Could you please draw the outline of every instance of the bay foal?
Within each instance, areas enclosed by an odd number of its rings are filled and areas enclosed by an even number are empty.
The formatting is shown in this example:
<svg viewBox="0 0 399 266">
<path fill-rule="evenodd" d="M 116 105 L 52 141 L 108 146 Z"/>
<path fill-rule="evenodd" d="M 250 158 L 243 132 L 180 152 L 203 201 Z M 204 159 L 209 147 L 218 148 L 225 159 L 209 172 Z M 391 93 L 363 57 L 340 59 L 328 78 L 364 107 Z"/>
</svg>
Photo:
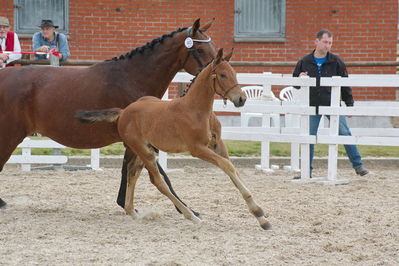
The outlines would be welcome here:
<svg viewBox="0 0 399 266">
<path fill-rule="evenodd" d="M 148 170 L 151 181 L 161 193 L 167 196 L 183 214 L 186 218 L 196 222 L 201 221 L 194 213 L 173 195 L 165 182 L 161 177 L 156 164 L 156 158 L 152 147 L 171 153 L 177 153 L 189 151 L 193 156 L 209 162 L 221 168 L 230 178 L 241 193 L 251 212 L 257 219 L 263 229 L 270 229 L 270 224 L 266 219 L 263 211 L 254 200 L 250 192 L 245 186 L 240 178 L 238 173 L 230 161 L 216 153 L 208 147 L 211 137 L 210 122 L 215 93 L 233 102 L 236 107 L 243 106 L 246 99 L 245 95 L 237 83 L 236 73 L 228 62 L 232 54 L 232 52 L 223 59 L 223 50 L 220 49 L 215 59 L 199 73 L 191 85 L 186 96 L 167 102 L 151 96 L 144 96 L 124 109 L 119 108 L 104 110 L 79 112 L 76 117 L 83 122 L 117 122 L 118 131 L 122 140 L 138 157 L 129 176 L 126 194 L 125 211 L 133 217 L 137 217 L 133 201 L 135 184 L 144 166 Z"/>
</svg>

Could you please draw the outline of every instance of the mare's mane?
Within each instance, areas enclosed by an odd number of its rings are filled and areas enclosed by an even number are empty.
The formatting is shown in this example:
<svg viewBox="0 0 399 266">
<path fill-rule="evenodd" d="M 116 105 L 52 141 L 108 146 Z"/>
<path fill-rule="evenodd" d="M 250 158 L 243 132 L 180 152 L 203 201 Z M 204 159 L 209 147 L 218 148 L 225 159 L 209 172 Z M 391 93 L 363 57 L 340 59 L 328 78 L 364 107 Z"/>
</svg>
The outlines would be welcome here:
<svg viewBox="0 0 399 266">
<path fill-rule="evenodd" d="M 132 50 L 124 55 L 120 55 L 119 57 L 114 57 L 111 59 L 104 60 L 107 61 L 113 61 L 122 60 L 127 58 L 128 59 L 132 58 L 136 53 L 142 54 L 148 49 L 152 50 L 156 44 L 160 43 L 161 44 L 163 43 L 165 39 L 170 38 L 172 38 L 175 34 L 183 31 L 187 29 L 187 27 L 183 27 L 185 28 L 180 28 L 168 34 L 164 34 L 164 35 L 151 41 L 140 47 L 138 47 Z M 201 31 L 199 30 L 199 32 L 203 32 Z"/>
</svg>

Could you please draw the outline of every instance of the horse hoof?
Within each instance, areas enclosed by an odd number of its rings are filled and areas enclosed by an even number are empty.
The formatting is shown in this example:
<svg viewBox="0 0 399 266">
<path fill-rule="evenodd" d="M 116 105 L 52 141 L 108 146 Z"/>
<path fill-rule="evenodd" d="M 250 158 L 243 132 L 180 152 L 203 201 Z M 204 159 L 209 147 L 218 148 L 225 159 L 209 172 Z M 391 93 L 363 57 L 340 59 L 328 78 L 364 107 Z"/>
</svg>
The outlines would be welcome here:
<svg viewBox="0 0 399 266">
<path fill-rule="evenodd" d="M 2 208 L 6 208 L 4 207 L 8 204 L 0 198 L 0 209 Z"/>
<path fill-rule="evenodd" d="M 193 210 L 191 210 L 196 217 L 200 218 L 201 216 L 199 215 L 201 214 Z"/>
<path fill-rule="evenodd" d="M 203 221 L 201 219 L 196 216 L 192 216 L 191 219 L 195 224 L 201 223 Z"/>
<path fill-rule="evenodd" d="M 128 215 L 133 219 L 135 220 L 136 219 L 139 217 L 138 213 L 136 209 L 135 209 L 130 213 L 125 213 Z"/>
<path fill-rule="evenodd" d="M 265 223 L 261 224 L 262 229 L 266 230 L 270 230 L 272 227 L 272 226 L 267 220 Z"/>
</svg>

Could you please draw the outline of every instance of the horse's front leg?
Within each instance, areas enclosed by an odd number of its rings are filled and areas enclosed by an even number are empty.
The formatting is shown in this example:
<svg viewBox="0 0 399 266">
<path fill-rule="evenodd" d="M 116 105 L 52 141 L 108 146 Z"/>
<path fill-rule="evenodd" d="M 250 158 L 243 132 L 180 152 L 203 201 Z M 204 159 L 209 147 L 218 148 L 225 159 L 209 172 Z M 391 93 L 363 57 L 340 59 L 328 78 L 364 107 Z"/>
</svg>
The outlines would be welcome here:
<svg viewBox="0 0 399 266">
<path fill-rule="evenodd" d="M 126 146 L 121 173 L 121 181 L 117 199 L 117 204 L 121 207 L 125 209 L 126 196 L 127 182 L 128 169 L 128 165 L 133 162 L 137 159 L 137 156 L 127 147 Z M 159 164 L 157 161 L 157 165 L 159 170 L 163 177 L 171 192 L 180 202 L 186 206 L 187 206 L 177 195 L 175 192 L 169 179 L 165 172 Z M 200 214 L 193 210 L 191 211 L 199 218 Z M 175 205 L 177 212 L 181 213 L 179 209 Z"/>
<path fill-rule="evenodd" d="M 14 114 L 12 110 L 4 111 L 4 113 L 2 109 L 0 116 L 0 172 L 2 171 L 4 166 L 9 159 L 12 153 L 16 148 L 18 144 L 22 142 L 26 135 L 27 130 L 24 124 L 19 120 L 21 119 Z M 0 208 L 4 208 L 6 206 L 6 202 L 0 198 Z"/>
<path fill-rule="evenodd" d="M 243 198 L 246 202 L 251 213 L 255 216 L 259 223 L 262 228 L 266 230 L 271 228 L 271 224 L 266 220 L 264 212 L 261 208 L 255 201 L 250 191 L 248 190 L 239 176 L 238 173 L 233 165 L 228 159 L 224 158 L 216 153 L 205 146 L 201 146 L 197 145 L 197 146 L 189 148 L 192 155 L 201 159 L 209 162 L 217 166 L 223 170 L 230 178 L 233 183 L 238 189 L 242 195 Z"/>
</svg>

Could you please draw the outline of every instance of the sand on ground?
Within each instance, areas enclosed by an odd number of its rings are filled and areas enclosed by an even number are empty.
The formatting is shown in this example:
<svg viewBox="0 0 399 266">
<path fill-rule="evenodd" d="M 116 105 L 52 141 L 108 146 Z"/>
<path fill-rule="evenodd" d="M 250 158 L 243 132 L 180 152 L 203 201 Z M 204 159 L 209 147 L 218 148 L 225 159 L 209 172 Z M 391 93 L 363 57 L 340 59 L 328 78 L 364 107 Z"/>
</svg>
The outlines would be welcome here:
<svg viewBox="0 0 399 266">
<path fill-rule="evenodd" d="M 199 168 L 186 167 L 169 175 L 178 194 L 190 207 L 201 213 L 202 223 L 195 224 L 177 213 L 171 202 L 150 183 L 145 170 L 136 185 L 135 206 L 141 216 L 134 220 L 114 203 L 119 186 L 120 169 L 105 169 L 101 171 L 42 171 L 21 172 L 18 168 L 6 167 L 0 175 L 0 197 L 7 201 L 7 208 L 0 210 L 0 265 L 172 265 L 395 265 L 399 265 L 399 170 L 373 169 L 367 177 L 356 176 L 352 169 L 339 170 L 338 176 L 350 179 L 350 183 L 346 185 L 299 184 L 291 182 L 293 174 L 282 170 L 269 174 L 260 173 L 251 168 L 238 168 L 241 176 L 255 199 L 269 215 L 269 220 L 273 226 L 272 230 L 266 232 L 260 228 L 256 220 L 249 212 L 244 200 L 226 175 L 215 167 Z M 317 170 L 313 176 L 325 176 L 327 171 Z"/>
</svg>

